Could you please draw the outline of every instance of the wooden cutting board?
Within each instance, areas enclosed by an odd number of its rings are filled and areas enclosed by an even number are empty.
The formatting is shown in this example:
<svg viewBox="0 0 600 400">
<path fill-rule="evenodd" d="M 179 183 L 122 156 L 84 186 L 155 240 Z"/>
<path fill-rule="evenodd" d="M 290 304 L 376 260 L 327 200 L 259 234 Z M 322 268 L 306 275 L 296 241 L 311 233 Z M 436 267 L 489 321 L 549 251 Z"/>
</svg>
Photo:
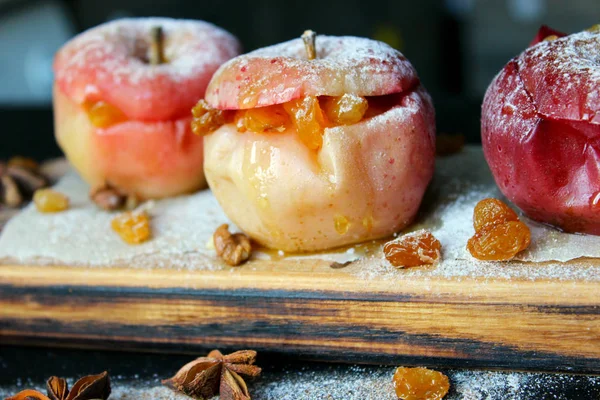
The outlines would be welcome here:
<svg viewBox="0 0 600 400">
<path fill-rule="evenodd" d="M 327 259 L 278 257 L 274 254 L 272 259 L 255 259 L 240 268 L 230 268 L 212 257 L 200 262 L 208 265 L 201 269 L 116 266 L 91 268 L 71 265 L 6 262 L 0 266 L 0 343 L 5 344 L 22 344 L 201 353 L 210 348 L 231 349 L 247 348 L 320 360 L 463 367 L 507 368 L 600 373 L 600 281 L 600 259 L 585 259 L 562 264 L 516 262 L 477 273 L 455 274 L 436 273 L 435 267 L 404 271 L 381 269 L 381 260 L 375 256 L 364 257 L 343 267 Z M 376 252 L 381 244 L 375 243 L 362 249 L 365 254 Z M 563 267 L 572 272 L 564 276 L 546 271 Z M 532 275 L 517 271 L 538 271 Z M 571 273 L 578 270 L 587 272 L 583 274 Z"/>
</svg>

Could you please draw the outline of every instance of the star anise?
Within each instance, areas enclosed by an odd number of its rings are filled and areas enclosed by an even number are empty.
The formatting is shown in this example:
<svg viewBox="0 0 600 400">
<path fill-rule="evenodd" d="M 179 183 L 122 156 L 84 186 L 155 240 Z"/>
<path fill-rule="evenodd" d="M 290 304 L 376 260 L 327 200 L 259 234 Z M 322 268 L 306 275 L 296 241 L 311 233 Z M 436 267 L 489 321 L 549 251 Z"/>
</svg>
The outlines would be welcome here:
<svg viewBox="0 0 600 400">
<path fill-rule="evenodd" d="M 69 389 L 65 379 L 54 376 L 48 379 L 47 384 L 47 389 L 49 400 L 106 400 L 109 396 L 111 392 L 110 384 L 110 380 L 107 372 L 100 373 L 102 374 L 85 376 L 77 381 L 69 391 Z"/>
<path fill-rule="evenodd" d="M 251 377 L 257 377 L 262 369 L 254 365 L 257 352 L 250 350 L 238 351 L 225 356 L 217 350 L 213 350 L 205 357 L 201 357 L 183 366 L 172 378 L 162 381 L 163 384 L 173 390 L 181 392 L 197 400 L 207 400 L 218 394 L 221 400 L 250 400 L 251 398 L 246 384 L 240 375 Z"/>
<path fill-rule="evenodd" d="M 5 164 L 0 161 L 0 203 L 10 207 L 18 207 L 31 198 L 35 191 L 48 185 L 48 179 L 42 175 L 36 162 L 30 159 L 19 157 L 15 157 Z"/>
</svg>

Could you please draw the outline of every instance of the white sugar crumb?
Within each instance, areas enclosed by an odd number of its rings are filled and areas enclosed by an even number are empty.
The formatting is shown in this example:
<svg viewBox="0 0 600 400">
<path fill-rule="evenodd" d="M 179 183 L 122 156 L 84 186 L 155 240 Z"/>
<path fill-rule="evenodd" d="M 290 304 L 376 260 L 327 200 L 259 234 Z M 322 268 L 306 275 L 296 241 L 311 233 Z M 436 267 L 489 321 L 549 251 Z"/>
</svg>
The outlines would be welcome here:
<svg viewBox="0 0 600 400">
<path fill-rule="evenodd" d="M 310 364 L 306 366 L 285 367 L 276 371 L 266 371 L 261 378 L 247 384 L 253 400 L 396 400 L 392 379 L 395 367 L 320 365 Z M 600 384 L 600 376 L 581 376 L 562 374 L 541 374 L 517 372 L 498 372 L 459 370 L 443 370 L 450 380 L 450 391 L 444 400 L 516 400 L 538 398 L 555 398 L 566 399 L 567 393 L 576 393 L 585 398 L 594 398 Z M 158 378 L 134 379 L 122 376 L 117 376 L 112 379 L 111 400 L 181 400 L 190 398 L 160 385 Z M 0 398 L 8 397 L 25 388 L 36 388 L 44 393 L 43 384 L 35 384 L 29 379 L 25 382 L 19 380 L 12 386 L 0 387 Z M 71 377 L 67 379 L 71 386 L 75 379 Z"/>
<path fill-rule="evenodd" d="M 475 203 L 486 197 L 501 197 L 487 168 L 480 148 L 467 147 L 462 153 L 437 160 L 436 175 L 423 203 L 421 214 L 410 228 L 400 234 L 427 228 L 442 243 L 442 261 L 436 266 L 397 270 L 384 259 L 382 252 L 382 241 L 364 243 L 320 253 L 302 255 L 258 250 L 253 255 L 254 259 L 278 259 L 288 261 L 282 265 L 282 269 L 294 270 L 293 260 L 309 264 L 311 259 L 343 263 L 353 261 L 339 273 L 358 277 L 365 282 L 396 280 L 409 284 L 414 280 L 426 281 L 430 279 L 476 279 L 484 283 L 497 279 L 586 281 L 600 281 L 600 267 L 589 259 L 600 259 L 600 237 L 562 233 L 521 216 L 532 229 L 532 246 L 518 256 L 518 260 L 506 263 L 483 262 L 473 259 L 465 249 L 466 241 L 473 235 L 472 214 Z M 25 264 L 53 264 L 86 266 L 127 266 L 135 268 L 167 268 L 187 271 L 228 269 L 216 257 L 211 244 L 214 231 L 222 223 L 230 223 L 232 231 L 238 230 L 226 217 L 210 191 L 206 190 L 193 195 L 156 201 L 151 209 L 153 236 L 148 242 L 135 246 L 125 244 L 110 228 L 110 222 L 114 215 L 97 209 L 88 199 L 88 187 L 73 173 L 69 173 L 56 188 L 70 197 L 73 207 L 65 212 L 53 214 L 39 214 L 32 205 L 9 221 L 0 237 L 0 262 L 10 261 Z"/>
</svg>

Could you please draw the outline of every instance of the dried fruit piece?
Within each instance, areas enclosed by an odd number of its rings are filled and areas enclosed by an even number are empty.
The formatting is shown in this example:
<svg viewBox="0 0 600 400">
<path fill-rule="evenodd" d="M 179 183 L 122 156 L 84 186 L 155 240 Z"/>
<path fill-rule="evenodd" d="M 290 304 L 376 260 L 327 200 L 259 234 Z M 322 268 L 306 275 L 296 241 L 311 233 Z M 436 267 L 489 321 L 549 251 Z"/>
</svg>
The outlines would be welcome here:
<svg viewBox="0 0 600 400">
<path fill-rule="evenodd" d="M 359 122 L 365 114 L 369 106 L 368 101 L 363 97 L 351 94 L 345 94 L 342 96 L 337 97 L 327 96 L 323 96 L 319 98 L 322 109 L 327 118 L 336 125 L 349 125 Z"/>
<path fill-rule="evenodd" d="M 126 115 L 121 110 L 114 106 L 103 101 L 90 101 L 88 100 L 83 103 L 83 107 L 87 113 L 90 121 L 95 127 L 102 128 L 106 128 L 118 123 L 126 121 L 127 119 Z"/>
<path fill-rule="evenodd" d="M 438 239 L 433 236 L 428 230 L 420 230 L 415 232 L 404 235 L 388 242 L 384 246 L 384 254 L 386 259 L 394 266 L 399 268 L 412 267 L 422 265 L 432 265 L 439 261 L 441 253 L 441 245 Z"/>
<path fill-rule="evenodd" d="M 502 201 L 494 198 L 487 198 L 478 202 L 474 209 L 473 220 L 473 225 L 476 232 L 489 227 L 502 223 L 512 221 L 518 221 L 519 219 L 516 213 Z"/>
<path fill-rule="evenodd" d="M 213 108 L 202 98 L 192 109 L 193 118 L 191 124 L 191 126 L 193 133 L 200 136 L 208 134 L 214 131 L 223 125 L 231 121 L 233 117 L 234 113 L 226 110 L 220 110 Z"/>
<path fill-rule="evenodd" d="M 477 231 L 475 235 L 468 240 L 467 248 L 472 256 L 478 259 L 488 261 L 504 261 L 512 259 L 515 255 L 528 247 L 530 243 L 531 234 L 529 228 L 522 221 L 511 221 L 502 223 Z"/>
<path fill-rule="evenodd" d="M 520 221 L 516 213 L 502 201 L 492 198 L 488 198 L 478 202 L 474 209 L 473 224 L 476 232 L 474 236 L 470 238 L 467 244 L 467 248 L 473 257 L 481 260 L 492 261 L 503 261 L 512 259 L 515 255 L 529 246 L 531 235 L 529 228 L 524 223 Z"/>
<path fill-rule="evenodd" d="M 265 107 L 255 108 L 247 110 L 243 113 L 243 131 L 248 130 L 259 133 L 282 132 L 286 129 L 286 125 L 291 121 L 289 117 L 282 105 L 274 105 Z"/>
<path fill-rule="evenodd" d="M 35 390 L 28 389 L 22 391 L 11 397 L 6 398 L 5 400 L 50 400 L 48 397 L 41 393 Z"/>
<path fill-rule="evenodd" d="M 412 368 L 400 367 L 394 372 L 393 380 L 396 394 L 400 400 L 439 400 L 444 398 L 448 392 L 450 386 L 448 377 L 440 372 L 421 367 Z"/>
<path fill-rule="evenodd" d="M 217 228 L 213 236 L 214 245 L 217 255 L 223 259 L 228 264 L 232 266 L 236 266 L 240 265 L 249 259 L 252 249 L 249 237 L 242 233 L 231 234 L 228 229 L 228 224 L 223 224 Z"/>
<path fill-rule="evenodd" d="M 38 211 L 46 213 L 58 212 L 63 211 L 69 208 L 69 198 L 65 195 L 52 189 L 40 189 L 35 191 L 33 198 L 34 203 Z"/>
<path fill-rule="evenodd" d="M 591 28 L 586 29 L 587 32 L 596 33 L 600 33 L 600 24 L 596 24 L 590 27 Z"/>
<path fill-rule="evenodd" d="M 324 129 L 327 124 L 324 116 L 319 104 L 317 97 L 311 96 L 306 97 L 288 102 L 282 105 L 292 120 L 297 130 L 297 133 L 301 141 L 311 150 L 318 150 L 322 147 Z"/>
<path fill-rule="evenodd" d="M 122 239 L 124 241 L 129 244 L 139 244 L 148 240 L 151 236 L 150 219 L 148 214 L 144 211 L 131 211 L 120 214 L 111 221 L 111 227 Z"/>
</svg>

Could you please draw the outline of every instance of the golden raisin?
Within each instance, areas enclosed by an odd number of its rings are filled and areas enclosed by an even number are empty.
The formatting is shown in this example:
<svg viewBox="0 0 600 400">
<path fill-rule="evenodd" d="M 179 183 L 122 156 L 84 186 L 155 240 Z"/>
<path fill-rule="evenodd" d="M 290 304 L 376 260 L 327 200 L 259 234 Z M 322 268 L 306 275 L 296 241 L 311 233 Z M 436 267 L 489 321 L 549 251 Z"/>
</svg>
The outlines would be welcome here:
<svg viewBox="0 0 600 400">
<path fill-rule="evenodd" d="M 139 244 L 149 239 L 151 235 L 150 220 L 149 215 L 144 211 L 133 211 L 120 214 L 111 221 L 111 227 L 122 239 L 124 241 L 129 244 Z"/>
<path fill-rule="evenodd" d="M 441 252 L 441 243 L 428 231 L 424 230 L 420 230 L 415 232 L 404 235 L 386 243 L 383 248 L 385 257 L 393 266 L 400 268 L 411 267 L 423 265 L 432 265 L 439 261 Z"/>
<path fill-rule="evenodd" d="M 233 112 L 225 110 L 220 110 L 213 108 L 202 98 L 192 109 L 193 118 L 191 123 L 191 127 L 194 134 L 201 136 L 211 133 L 232 120 Z"/>
<path fill-rule="evenodd" d="M 448 377 L 440 372 L 421 367 L 412 368 L 400 367 L 396 369 L 393 378 L 395 392 L 399 399 L 404 400 L 439 400 L 444 398 L 448 392 L 450 385 Z"/>
<path fill-rule="evenodd" d="M 259 133 L 278 132 L 283 132 L 291 120 L 282 105 L 274 105 L 270 106 L 257 108 L 246 110 L 243 114 L 243 127 L 242 132 L 248 130 Z M 240 123 L 238 120 L 238 128 Z"/>
<path fill-rule="evenodd" d="M 345 94 L 342 96 L 337 97 L 323 96 L 320 99 L 321 106 L 327 118 L 336 125 L 349 125 L 359 122 L 365 114 L 369 106 L 368 101 L 363 97 L 350 94 Z"/>
<path fill-rule="evenodd" d="M 473 220 L 473 224 L 476 232 L 489 227 L 502 223 L 512 221 L 518 221 L 519 219 L 516 213 L 502 201 L 494 198 L 487 198 L 478 202 L 474 209 Z"/>
<path fill-rule="evenodd" d="M 474 236 L 470 238 L 467 244 L 467 248 L 473 257 L 481 260 L 490 261 L 503 261 L 512 259 L 515 255 L 528 247 L 530 243 L 530 231 L 526 224 L 520 221 L 509 221 L 479 230 Z"/>
<path fill-rule="evenodd" d="M 33 198 L 34 203 L 38 211 L 46 213 L 59 212 L 68 209 L 69 205 L 69 198 L 65 195 L 61 193 L 51 189 L 40 189 L 35 191 Z"/>
<path fill-rule="evenodd" d="M 300 139 L 309 149 L 316 150 L 320 149 L 322 145 L 324 129 L 327 124 L 317 98 L 310 96 L 288 102 L 283 105 L 284 108 L 289 115 L 297 129 L 297 133 Z"/>
<path fill-rule="evenodd" d="M 118 123 L 126 121 L 127 119 L 126 115 L 121 110 L 110 104 L 103 101 L 91 101 L 87 100 L 82 104 L 87 113 L 90 121 L 95 127 L 102 128 L 106 128 Z"/>
</svg>

